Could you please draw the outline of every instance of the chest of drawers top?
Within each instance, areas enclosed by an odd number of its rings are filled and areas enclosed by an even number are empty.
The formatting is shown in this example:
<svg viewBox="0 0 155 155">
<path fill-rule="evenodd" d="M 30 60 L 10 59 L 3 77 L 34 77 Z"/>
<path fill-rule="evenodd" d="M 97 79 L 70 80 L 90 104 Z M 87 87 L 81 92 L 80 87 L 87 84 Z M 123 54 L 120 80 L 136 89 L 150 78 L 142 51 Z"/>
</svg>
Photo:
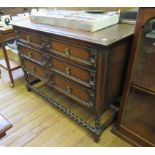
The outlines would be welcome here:
<svg viewBox="0 0 155 155">
<path fill-rule="evenodd" d="M 104 29 L 100 30 L 96 32 L 87 32 L 73 29 L 58 27 L 34 23 L 27 19 L 27 20 L 11 22 L 16 27 L 24 28 L 28 29 L 35 30 L 46 33 L 56 35 L 61 35 L 61 37 L 65 37 L 78 40 L 96 44 L 106 46 L 108 46 L 125 38 L 129 36 L 133 35 L 134 31 L 134 25 L 124 24 L 117 24 Z"/>
</svg>

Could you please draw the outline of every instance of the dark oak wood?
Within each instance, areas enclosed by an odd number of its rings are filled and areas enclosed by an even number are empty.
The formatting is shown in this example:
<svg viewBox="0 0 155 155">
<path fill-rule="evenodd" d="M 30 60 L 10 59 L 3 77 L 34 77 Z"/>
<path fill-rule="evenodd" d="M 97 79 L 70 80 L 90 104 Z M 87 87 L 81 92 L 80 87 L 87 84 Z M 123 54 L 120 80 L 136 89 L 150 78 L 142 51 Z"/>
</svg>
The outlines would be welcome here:
<svg viewBox="0 0 155 155">
<path fill-rule="evenodd" d="M 7 70 L 9 75 L 10 81 L 10 86 L 13 87 L 14 85 L 14 81 L 13 77 L 12 72 L 13 71 L 20 68 L 20 65 L 18 64 L 14 65 L 15 63 L 16 62 L 12 63 L 13 62 L 9 60 L 6 48 L 5 49 L 6 43 L 6 42 L 10 40 L 15 39 L 15 34 L 13 30 L 14 29 L 2 30 L 4 29 L 0 30 L 0 41 L 4 57 L 5 63 L 4 65 L 4 61 L 2 61 L 0 62 L 0 66 Z M 0 73 L 1 75 L 1 70 Z"/>
<path fill-rule="evenodd" d="M 155 51 L 155 45 L 154 47 L 155 37 L 154 33 L 155 25 L 155 8 L 140 8 L 138 14 L 133 43 L 132 52 L 128 69 L 124 91 L 121 103 L 117 121 L 112 131 L 118 135 L 134 145 L 139 146 L 155 146 L 155 88 L 154 74 L 155 75 L 154 69 L 155 65 L 154 61 L 155 57 L 154 53 Z"/>
<path fill-rule="evenodd" d="M 31 85 L 30 78 L 32 76 L 37 78 L 45 82 L 51 87 L 72 99 L 78 104 L 91 111 L 94 116 L 95 127 L 92 128 L 82 120 L 78 118 L 64 108 L 60 106 L 62 111 L 81 124 L 95 133 L 97 142 L 101 133 L 111 122 L 114 117 L 110 117 L 108 122 L 107 120 L 104 125 L 100 123 L 101 116 L 106 110 L 110 108 L 110 105 L 114 104 L 117 98 L 121 96 L 125 70 L 127 65 L 132 37 L 134 25 L 118 24 L 94 33 L 75 30 L 32 23 L 28 20 L 12 23 L 17 34 L 17 41 L 19 53 L 27 84 L 28 89 L 32 89 L 47 99 L 51 101 L 49 98 L 44 96 L 44 95 Z M 58 107 L 60 105 L 54 102 L 54 106 Z M 107 38 L 106 42 L 101 39 Z"/>
</svg>

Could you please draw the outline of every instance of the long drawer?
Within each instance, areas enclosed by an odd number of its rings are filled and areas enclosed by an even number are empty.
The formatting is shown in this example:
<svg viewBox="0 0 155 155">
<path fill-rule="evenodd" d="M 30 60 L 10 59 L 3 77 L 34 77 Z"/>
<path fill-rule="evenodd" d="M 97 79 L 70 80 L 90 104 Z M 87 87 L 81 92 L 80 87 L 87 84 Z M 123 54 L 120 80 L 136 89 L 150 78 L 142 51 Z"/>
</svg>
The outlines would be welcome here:
<svg viewBox="0 0 155 155">
<path fill-rule="evenodd" d="M 66 79 L 63 77 L 55 73 L 52 73 L 50 76 L 50 78 L 47 84 L 52 87 L 59 91 L 60 92 L 66 95 L 67 96 L 68 96 L 79 103 L 85 106 L 90 108 L 93 107 L 95 98 L 94 91 L 87 89 L 78 85 L 73 82 L 69 81 L 71 80 Z"/>
<path fill-rule="evenodd" d="M 95 87 L 96 74 L 95 70 L 90 70 L 90 69 L 79 66 L 76 65 L 68 62 L 58 57 L 55 57 L 39 50 L 35 50 L 31 48 L 18 44 L 20 53 L 20 55 L 35 62 L 45 66 L 50 70 L 62 75 L 63 76 L 81 84 L 89 88 L 90 88 L 94 89 Z"/>
</svg>

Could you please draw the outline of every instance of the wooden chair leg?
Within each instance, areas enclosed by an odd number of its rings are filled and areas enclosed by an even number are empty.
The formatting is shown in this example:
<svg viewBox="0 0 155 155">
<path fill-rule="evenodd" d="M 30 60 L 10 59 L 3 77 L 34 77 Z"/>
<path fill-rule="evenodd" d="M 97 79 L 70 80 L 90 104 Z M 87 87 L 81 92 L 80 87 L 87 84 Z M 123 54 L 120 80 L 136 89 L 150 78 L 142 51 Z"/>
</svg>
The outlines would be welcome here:
<svg viewBox="0 0 155 155">
<path fill-rule="evenodd" d="M 11 70 L 8 70 L 10 81 L 10 87 L 13 88 L 14 86 L 14 81 L 13 76 Z"/>
<path fill-rule="evenodd" d="M 1 133 L 0 135 L 0 139 L 4 137 L 5 135 L 6 137 L 6 133 Z"/>
<path fill-rule="evenodd" d="M 10 80 L 11 84 L 10 82 L 10 87 L 13 88 L 14 86 L 14 82 L 12 73 L 10 65 L 9 60 L 7 53 L 7 51 L 5 47 L 5 45 L 6 44 L 2 43 L 2 47 L 5 60 L 8 72 Z"/>
</svg>

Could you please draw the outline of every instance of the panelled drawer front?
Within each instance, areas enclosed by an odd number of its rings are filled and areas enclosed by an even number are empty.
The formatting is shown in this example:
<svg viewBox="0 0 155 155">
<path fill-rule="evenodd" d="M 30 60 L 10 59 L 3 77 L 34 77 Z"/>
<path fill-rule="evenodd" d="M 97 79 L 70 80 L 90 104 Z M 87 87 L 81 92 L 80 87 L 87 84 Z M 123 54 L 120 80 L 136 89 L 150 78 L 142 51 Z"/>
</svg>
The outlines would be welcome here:
<svg viewBox="0 0 155 155">
<path fill-rule="evenodd" d="M 55 73 L 53 73 L 50 78 L 50 81 L 47 83 L 54 88 L 70 97 L 80 103 L 88 107 L 92 107 L 94 103 L 94 95 L 92 91 L 90 90 L 88 90 L 75 84 L 76 83 L 71 82 L 63 77 Z"/>
<path fill-rule="evenodd" d="M 62 59 L 52 58 L 48 61 L 48 64 L 50 68 L 51 68 L 57 72 L 72 79 L 73 80 L 80 82 L 82 84 L 83 84 L 88 87 L 93 88 L 95 87 L 95 84 L 96 74 L 94 70 L 89 70 L 79 67 L 76 66 L 61 60 Z"/>
<path fill-rule="evenodd" d="M 19 40 L 23 42 L 28 43 L 30 45 L 42 48 L 44 47 L 44 37 L 36 33 L 31 33 L 24 31 L 19 31 L 17 32 L 18 38 Z"/>
<path fill-rule="evenodd" d="M 40 79 L 40 80 L 47 81 L 47 74 L 45 73 L 47 73 L 44 68 L 44 67 L 41 66 L 30 61 L 26 59 L 22 58 L 22 68 L 27 71 L 27 72 Z"/>
<path fill-rule="evenodd" d="M 84 64 L 87 65 L 91 66 L 96 67 L 97 54 L 97 50 L 92 48 L 84 47 L 82 46 L 69 43 L 68 43 L 54 39 L 48 39 L 48 41 L 46 41 L 46 47 L 48 47 L 49 51 L 54 53 L 57 54 L 58 54 L 66 58 L 68 58 L 75 61 L 75 62 L 79 62 Z"/>
<path fill-rule="evenodd" d="M 11 39 L 15 39 L 16 36 L 14 32 L 10 33 L 7 33 L 3 35 L 3 41 L 6 41 Z M 0 40 L 1 40 L 1 39 L 0 38 Z"/>
<path fill-rule="evenodd" d="M 18 45 L 19 48 L 18 48 L 20 52 L 21 55 L 29 59 L 36 60 L 38 62 L 42 63 L 44 65 L 46 63 L 45 58 L 46 60 L 46 56 L 45 53 L 42 52 L 38 50 L 34 50 L 25 46 L 23 46 L 19 44 Z"/>
</svg>

